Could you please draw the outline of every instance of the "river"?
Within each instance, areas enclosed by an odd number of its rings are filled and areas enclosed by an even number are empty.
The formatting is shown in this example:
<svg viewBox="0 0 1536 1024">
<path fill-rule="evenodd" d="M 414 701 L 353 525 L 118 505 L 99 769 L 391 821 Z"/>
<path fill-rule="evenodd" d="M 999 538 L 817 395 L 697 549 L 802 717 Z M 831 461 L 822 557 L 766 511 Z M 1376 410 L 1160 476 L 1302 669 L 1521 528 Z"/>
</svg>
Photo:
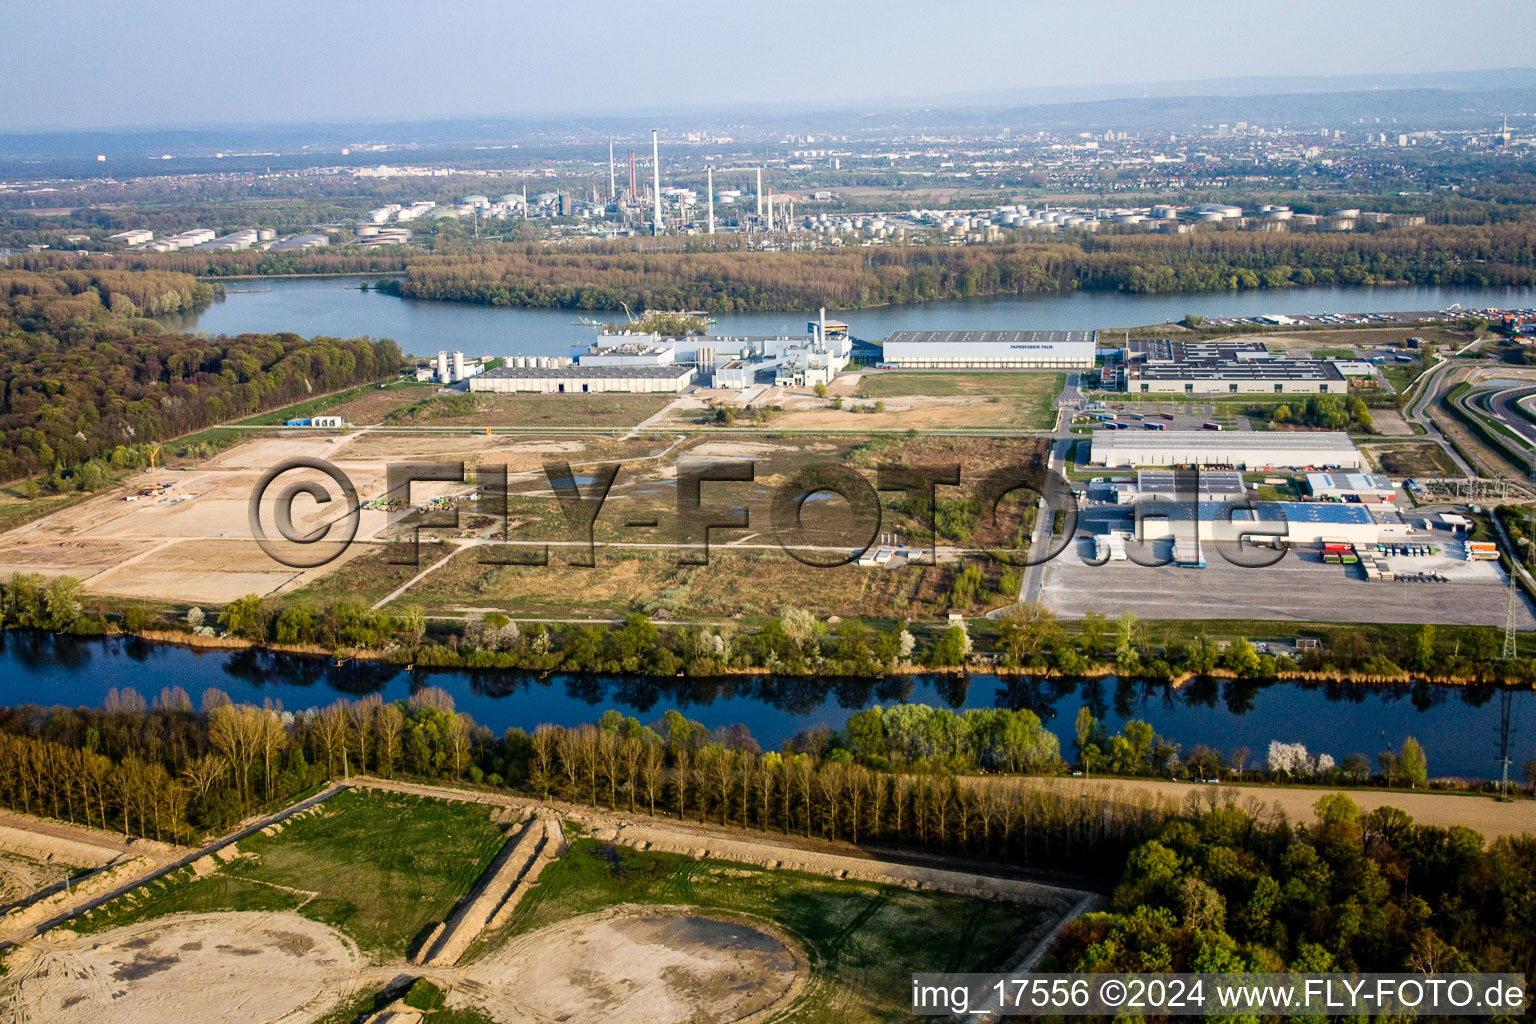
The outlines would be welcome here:
<svg viewBox="0 0 1536 1024">
<path fill-rule="evenodd" d="M 441 349 L 475 355 L 567 355 L 571 344 L 584 344 L 594 337 L 593 329 L 576 323 L 579 314 L 620 321 L 623 313 L 596 314 L 557 310 L 506 309 L 463 303 L 402 299 L 358 287 L 360 278 L 275 278 L 227 282 L 233 292 L 200 313 L 163 318 L 173 329 L 221 334 L 288 331 L 308 335 L 392 337 L 409 354 L 429 355 Z M 1164 295 L 1097 292 L 979 298 L 828 313 L 848 322 L 854 337 L 879 341 L 895 330 L 1100 329 L 1178 321 L 1191 312 L 1205 317 L 1286 314 L 1441 310 L 1457 302 L 1467 308 L 1536 306 L 1536 288 L 1485 289 L 1417 287 L 1345 288 L 1341 287 Z M 723 335 L 768 335 L 803 332 L 816 311 L 720 315 L 711 333 Z"/>
<path fill-rule="evenodd" d="M 395 666 L 363 663 L 336 668 L 329 659 L 247 651 L 200 651 L 125 638 L 83 639 L 15 631 L 0 633 L 0 701 L 10 706 L 27 703 L 99 706 L 112 687 L 133 687 L 149 701 L 165 686 L 180 685 L 199 703 L 205 690 L 216 687 L 237 701 L 259 703 L 269 698 L 294 711 L 373 693 L 393 701 L 424 685 L 439 686 L 453 695 L 458 708 L 497 732 L 546 722 L 570 726 L 592 721 L 611 706 L 651 724 L 673 708 L 711 728 L 742 723 L 767 750 L 802 731 L 820 726 L 839 730 L 855 710 L 910 701 L 951 708 L 1028 707 L 1041 716 L 1070 756 L 1075 716 L 1085 703 L 1115 730 L 1129 718 L 1140 718 L 1186 750 L 1203 743 L 1227 752 L 1245 745 L 1259 764 L 1270 741 L 1302 742 L 1312 753 L 1330 753 L 1337 761 L 1356 751 L 1370 757 L 1412 734 L 1425 747 L 1432 776 L 1494 777 L 1500 711 L 1497 690 L 1423 685 L 1382 687 L 1284 682 L 1197 681 L 1175 690 L 1165 685 L 1113 680 L 1032 680 L 985 675 L 896 677 L 884 680 L 829 680 L 793 677 L 698 680 L 499 673 L 405 671 Z M 1536 752 L 1536 691 L 1514 692 L 1512 775 Z"/>
</svg>

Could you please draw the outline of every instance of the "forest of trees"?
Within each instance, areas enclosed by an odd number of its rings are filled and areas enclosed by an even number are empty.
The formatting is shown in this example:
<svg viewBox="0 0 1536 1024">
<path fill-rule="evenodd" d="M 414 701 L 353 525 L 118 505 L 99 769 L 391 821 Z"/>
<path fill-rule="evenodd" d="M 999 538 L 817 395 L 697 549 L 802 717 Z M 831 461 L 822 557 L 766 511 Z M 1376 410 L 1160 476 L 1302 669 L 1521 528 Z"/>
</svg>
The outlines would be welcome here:
<svg viewBox="0 0 1536 1024">
<path fill-rule="evenodd" d="M 399 348 L 391 341 L 319 338 L 308 341 L 292 333 L 211 338 L 166 333 L 147 315 L 197 307 L 212 299 L 213 287 L 183 274 L 153 271 L 20 271 L 0 271 L 0 432 L 6 441 L 0 453 L 0 482 L 44 473 L 53 488 L 94 487 L 107 477 L 107 471 L 145 464 L 143 445 L 334 390 L 396 375 L 402 363 Z"/>
<path fill-rule="evenodd" d="M 480 248 L 468 253 L 412 256 L 403 278 L 382 285 L 388 292 L 414 298 L 439 299 L 518 307 L 607 308 L 698 309 L 722 312 L 868 306 L 986 295 L 1092 290 L 1162 293 L 1322 284 L 1364 285 L 1394 283 L 1484 285 L 1536 283 L 1536 224 L 1508 223 L 1408 228 L 1354 235 L 1317 233 L 1199 232 L 1187 235 L 1090 235 L 1070 241 L 953 247 L 898 247 L 836 251 L 768 253 L 739 251 L 647 252 Z"/>
<path fill-rule="evenodd" d="M 1536 930 L 1536 837 L 1502 838 L 1485 847 L 1481 835 L 1465 827 L 1442 828 L 1415 824 L 1410 815 L 1388 805 L 1365 814 L 1347 795 L 1335 792 L 1317 800 L 1315 824 L 1262 819 L 1234 807 L 1215 807 L 1170 818 L 1156 837 L 1132 849 L 1110 912 L 1088 914 L 1067 928 L 1062 946 L 1043 968 L 1079 971 L 1304 972 L 1399 971 L 1430 974 L 1444 972 L 1529 972 L 1536 968 L 1536 949 L 1528 939 Z"/>
<path fill-rule="evenodd" d="M 430 249 L 362 250 L 343 248 L 297 253 L 98 253 L 82 260 L 53 251 L 14 257 L 12 266 L 35 269 L 83 266 L 139 271 L 182 272 L 207 277 L 262 274 L 351 273 L 404 274 L 402 279 L 381 282 L 383 290 L 404 296 L 514 307 L 659 310 L 698 309 L 721 312 L 850 308 L 975 296 L 1089 290 L 1162 293 L 1320 285 L 1409 284 L 1491 286 L 1536 284 L 1536 222 L 1521 219 L 1341 232 L 1271 232 L 1203 230 L 1185 234 L 1073 234 L 1042 242 L 1014 234 L 995 244 L 951 247 L 924 245 L 786 252 L 747 251 L 742 236 L 574 242 L 557 249 L 534 243 L 474 241 L 457 237 L 431 239 Z"/>
</svg>

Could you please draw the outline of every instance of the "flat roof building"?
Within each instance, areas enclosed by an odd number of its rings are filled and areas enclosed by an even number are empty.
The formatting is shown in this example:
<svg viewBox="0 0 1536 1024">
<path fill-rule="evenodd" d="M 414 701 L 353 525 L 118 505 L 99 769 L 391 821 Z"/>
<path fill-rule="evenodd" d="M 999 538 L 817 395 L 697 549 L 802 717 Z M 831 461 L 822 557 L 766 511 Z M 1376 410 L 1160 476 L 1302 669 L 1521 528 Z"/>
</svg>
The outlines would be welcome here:
<svg viewBox="0 0 1536 1024">
<path fill-rule="evenodd" d="M 884 341 L 882 362 L 904 369 L 1087 369 L 1096 365 L 1096 331 L 896 331 Z"/>
<path fill-rule="evenodd" d="M 1307 545 L 1331 542 L 1374 545 L 1385 532 L 1406 532 L 1400 522 L 1384 524 L 1365 506 L 1300 502 L 1255 501 L 1252 508 L 1231 508 L 1224 502 L 1181 503 L 1175 502 L 1144 502 L 1137 505 L 1137 514 L 1141 519 L 1141 535 L 1147 540 L 1171 537 L 1188 537 L 1191 517 L 1195 520 L 1197 538 L 1203 542 L 1220 540 L 1234 543 L 1247 532 L 1248 539 L 1259 541 L 1266 537 L 1292 545 Z"/>
<path fill-rule="evenodd" d="M 1271 432 L 1166 431 L 1108 431 L 1096 433 L 1091 440 L 1092 460 L 1110 468 L 1134 468 L 1144 466 L 1209 466 L 1246 468 L 1285 467 L 1305 467 L 1359 469 L 1365 464 L 1359 451 L 1344 432 L 1281 431 Z"/>
<path fill-rule="evenodd" d="M 1136 500 L 1195 500 L 1201 502 L 1221 502 L 1243 500 L 1246 495 L 1246 486 L 1241 473 L 1234 470 L 1207 470 L 1198 473 L 1165 469 L 1142 469 L 1137 473 Z M 1182 486 L 1184 494 L 1179 493 Z"/>
<path fill-rule="evenodd" d="M 1319 473 L 1307 473 L 1306 479 L 1309 492 L 1315 497 L 1338 499 L 1354 498 L 1366 502 L 1390 502 L 1395 497 L 1396 489 L 1387 476 L 1381 474 L 1361 473 Z"/>
<path fill-rule="evenodd" d="M 469 390 L 473 392 L 512 393 L 656 393 L 682 391 L 693 379 L 696 371 L 692 366 L 670 365 L 611 365 L 595 366 L 569 365 L 557 367 L 506 367 L 490 370 L 469 379 Z"/>
<path fill-rule="evenodd" d="M 1146 394 L 1292 394 L 1347 393 L 1349 386 L 1346 377 L 1334 363 L 1323 359 L 1275 357 L 1260 343 L 1248 341 L 1183 342 L 1166 339 L 1137 339 L 1129 342 L 1125 350 L 1122 385 L 1127 392 Z"/>
</svg>

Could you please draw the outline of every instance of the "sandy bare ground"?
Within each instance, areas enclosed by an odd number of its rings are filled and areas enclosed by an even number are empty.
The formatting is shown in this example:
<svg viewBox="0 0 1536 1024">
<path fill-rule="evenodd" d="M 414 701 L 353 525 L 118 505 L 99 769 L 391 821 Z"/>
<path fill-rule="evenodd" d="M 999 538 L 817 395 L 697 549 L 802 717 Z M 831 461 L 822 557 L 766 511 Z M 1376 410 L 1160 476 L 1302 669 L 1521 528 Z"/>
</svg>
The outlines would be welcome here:
<svg viewBox="0 0 1536 1024">
<path fill-rule="evenodd" d="M 12 956 L 0 1001 L 9 1005 L 17 1024 L 98 1024 L 107 1020 L 119 1024 L 213 1024 L 308 1021 L 354 990 L 361 959 L 353 943 L 334 929 L 291 913 L 214 913 L 173 916 L 84 937 L 59 929 Z"/>
<path fill-rule="evenodd" d="M 565 1024 L 603 1024 L 619 1020 L 635 1024 L 691 1024 L 696 1021 L 741 1022 L 764 1020 L 794 1002 L 808 977 L 808 964 L 792 940 L 778 936 L 766 924 L 695 915 L 684 908 L 622 907 L 568 920 L 520 937 L 468 968 L 450 996 L 453 1005 L 479 1007 L 504 1024 L 559 1021 Z"/>
<path fill-rule="evenodd" d="M 1536 801 L 1526 799 L 1504 804 L 1486 796 L 1441 793 L 1368 790 L 1343 790 L 1365 813 L 1385 805 L 1404 810 L 1418 823 L 1447 828 L 1459 825 L 1475 830 L 1489 840 L 1536 833 Z M 1319 797 L 1339 791 L 1325 787 L 1278 787 L 1187 783 L 1157 780 L 1073 779 L 1049 783 L 1066 789 L 1077 788 L 1103 795 L 1106 790 L 1130 794 L 1140 793 L 1177 800 L 1235 798 L 1240 806 L 1251 801 L 1264 808 L 1279 807 L 1292 822 L 1309 823 L 1315 820 L 1313 808 Z"/>
<path fill-rule="evenodd" d="M 63 862 L 51 863 L 14 853 L 0 852 L 0 905 L 8 905 L 26 898 L 38 890 L 59 882 L 70 866 Z"/>
</svg>

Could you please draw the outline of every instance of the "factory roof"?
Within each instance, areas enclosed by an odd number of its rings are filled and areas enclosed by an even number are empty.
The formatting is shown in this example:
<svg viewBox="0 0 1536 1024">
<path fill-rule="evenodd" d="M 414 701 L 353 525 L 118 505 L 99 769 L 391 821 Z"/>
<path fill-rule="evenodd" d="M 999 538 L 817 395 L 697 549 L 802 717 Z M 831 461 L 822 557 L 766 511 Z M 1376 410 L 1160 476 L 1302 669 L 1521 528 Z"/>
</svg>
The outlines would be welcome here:
<svg viewBox="0 0 1536 1024">
<path fill-rule="evenodd" d="M 1291 502 L 1259 501 L 1251 502 L 1252 510 L 1245 507 L 1232 509 L 1229 502 L 1210 502 L 1198 503 L 1198 519 L 1204 523 L 1229 519 L 1235 522 L 1291 522 L 1315 525 L 1366 525 L 1377 522 L 1370 510 L 1363 505 L 1313 502 Z M 1149 501 L 1138 504 L 1136 515 L 1165 517 L 1177 521 L 1189 521 L 1194 503 L 1169 501 Z"/>
<path fill-rule="evenodd" d="M 1387 475 L 1354 472 L 1320 473 L 1308 473 L 1306 478 L 1310 490 L 1314 492 L 1325 490 L 1389 492 L 1396 490 Z"/>
<path fill-rule="evenodd" d="M 987 331 L 970 330 L 966 331 L 895 331 L 886 340 L 885 344 L 1007 344 L 1013 347 L 1051 346 L 1069 344 L 1094 343 L 1097 332 L 1082 330 L 1021 330 Z"/>
<path fill-rule="evenodd" d="M 1177 431 L 1121 431 L 1096 433 L 1092 440 L 1093 448 L 1179 449 L 1200 448 L 1216 451 L 1314 449 L 1320 451 L 1355 452 L 1355 447 L 1346 433 L 1309 431 Z"/>
<path fill-rule="evenodd" d="M 674 364 L 664 365 L 607 365 L 595 366 L 578 364 L 559 367 L 522 368 L 512 367 L 503 367 L 487 371 L 478 376 L 487 379 L 501 378 L 524 379 L 599 378 L 628 379 L 646 379 L 651 378 L 674 379 L 693 372 L 692 367 Z"/>
<path fill-rule="evenodd" d="M 1197 484 L 1193 471 L 1177 471 L 1170 469 L 1142 469 L 1138 471 L 1137 490 L 1142 495 L 1150 495 L 1176 497 L 1179 478 L 1175 472 L 1182 474 L 1186 488 L 1196 488 L 1200 495 L 1225 496 L 1231 498 L 1241 497 L 1247 490 L 1241 473 L 1234 470 L 1199 470 Z"/>
<path fill-rule="evenodd" d="M 1216 340 L 1209 341 L 1189 342 L 1165 338 L 1131 339 L 1127 345 L 1128 361 L 1170 362 L 1249 358 L 1263 358 L 1270 355 L 1264 343 L 1253 341 Z"/>
<path fill-rule="evenodd" d="M 1155 380 L 1196 381 L 1200 380 L 1316 381 L 1342 382 L 1344 377 L 1337 367 L 1327 361 L 1307 359 L 1236 359 L 1232 360 L 1194 360 L 1179 362 L 1161 362 L 1132 367 L 1128 374 L 1134 380 Z"/>
</svg>

